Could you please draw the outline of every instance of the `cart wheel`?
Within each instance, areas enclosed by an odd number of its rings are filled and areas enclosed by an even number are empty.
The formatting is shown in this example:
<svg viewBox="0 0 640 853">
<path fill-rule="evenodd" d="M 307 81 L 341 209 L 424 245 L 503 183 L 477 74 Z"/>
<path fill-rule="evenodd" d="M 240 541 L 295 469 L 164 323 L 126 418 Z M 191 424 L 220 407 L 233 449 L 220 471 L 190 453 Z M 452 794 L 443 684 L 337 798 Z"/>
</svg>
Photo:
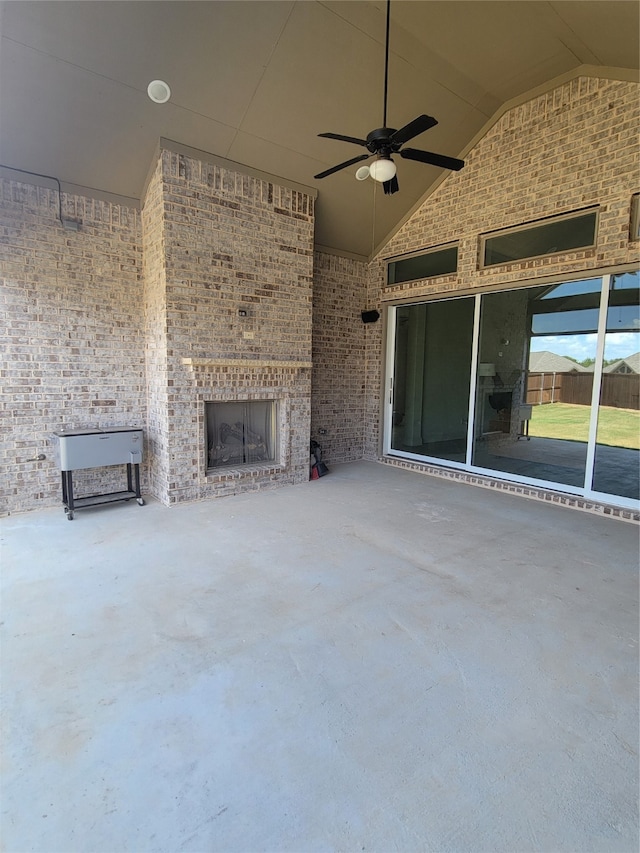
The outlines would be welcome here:
<svg viewBox="0 0 640 853">
<path fill-rule="evenodd" d="M 74 517 L 74 515 L 73 511 L 68 511 L 67 514 L 67 520 L 71 521 Z"/>
<path fill-rule="evenodd" d="M 138 497 L 137 502 L 139 506 L 144 506 L 145 504 L 145 502 L 143 498 L 139 498 Z"/>
</svg>

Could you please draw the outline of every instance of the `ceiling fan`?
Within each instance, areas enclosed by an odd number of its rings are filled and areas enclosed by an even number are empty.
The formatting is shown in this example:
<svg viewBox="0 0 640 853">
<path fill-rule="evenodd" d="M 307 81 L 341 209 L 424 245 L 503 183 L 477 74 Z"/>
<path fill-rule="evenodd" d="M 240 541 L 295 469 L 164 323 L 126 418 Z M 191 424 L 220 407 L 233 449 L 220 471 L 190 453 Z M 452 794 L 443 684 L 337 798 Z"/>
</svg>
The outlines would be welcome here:
<svg viewBox="0 0 640 853">
<path fill-rule="evenodd" d="M 399 188 L 396 172 L 396 165 L 391 155 L 398 154 L 403 158 L 457 171 L 465 165 L 463 160 L 431 152 L 410 148 L 401 148 L 405 143 L 439 123 L 436 119 L 427 115 L 421 115 L 400 129 L 387 128 L 387 106 L 389 50 L 390 8 L 391 0 L 387 0 L 385 63 L 383 127 L 372 130 L 365 139 L 332 133 L 320 133 L 320 137 L 339 140 L 365 147 L 369 153 L 360 155 L 315 175 L 315 179 L 321 179 L 341 170 L 376 155 L 376 160 L 369 166 L 364 166 L 356 171 L 357 180 L 364 180 L 369 176 L 383 184 L 384 194 L 394 194 Z"/>
</svg>

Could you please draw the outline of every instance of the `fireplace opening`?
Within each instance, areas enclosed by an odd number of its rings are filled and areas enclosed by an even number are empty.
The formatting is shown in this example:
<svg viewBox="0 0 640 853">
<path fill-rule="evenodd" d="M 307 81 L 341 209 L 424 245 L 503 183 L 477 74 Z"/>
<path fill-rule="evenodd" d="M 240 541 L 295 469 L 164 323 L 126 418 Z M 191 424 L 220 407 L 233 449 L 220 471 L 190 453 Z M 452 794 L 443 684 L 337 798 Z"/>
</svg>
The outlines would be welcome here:
<svg viewBox="0 0 640 853">
<path fill-rule="evenodd" d="M 249 401 L 217 402 L 205 402 L 207 452 L 208 468 L 212 469 L 269 463 L 276 462 L 276 400 L 251 400 Z"/>
</svg>

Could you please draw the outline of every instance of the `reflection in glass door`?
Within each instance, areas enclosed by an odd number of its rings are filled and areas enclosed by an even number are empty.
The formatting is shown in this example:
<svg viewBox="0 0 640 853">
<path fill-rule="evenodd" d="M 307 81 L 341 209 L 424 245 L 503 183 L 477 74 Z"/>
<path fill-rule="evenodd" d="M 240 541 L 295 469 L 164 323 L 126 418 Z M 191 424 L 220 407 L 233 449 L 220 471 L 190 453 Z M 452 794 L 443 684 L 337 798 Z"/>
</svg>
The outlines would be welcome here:
<svg viewBox="0 0 640 853">
<path fill-rule="evenodd" d="M 593 369 L 585 365 L 595 363 L 601 284 L 600 278 L 489 294 L 482 297 L 473 464 L 481 468 L 506 472 L 524 477 L 583 488 L 585 481 L 590 411 L 593 383 Z"/>
<path fill-rule="evenodd" d="M 474 298 L 464 298 L 402 306 L 396 309 L 391 449 L 405 453 L 464 463 L 466 450 L 473 328 Z"/>
<path fill-rule="evenodd" d="M 635 499 L 640 499 L 640 322 L 639 275 L 635 272 L 612 276 L 607 314 L 596 440 L 593 491 Z"/>
</svg>

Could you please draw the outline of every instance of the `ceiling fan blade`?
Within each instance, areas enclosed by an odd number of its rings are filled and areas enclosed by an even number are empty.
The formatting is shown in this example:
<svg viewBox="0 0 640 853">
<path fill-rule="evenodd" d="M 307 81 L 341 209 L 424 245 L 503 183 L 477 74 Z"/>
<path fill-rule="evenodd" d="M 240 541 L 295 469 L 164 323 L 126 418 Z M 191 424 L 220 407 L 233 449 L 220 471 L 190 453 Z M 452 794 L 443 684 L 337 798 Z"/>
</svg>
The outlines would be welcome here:
<svg viewBox="0 0 640 853">
<path fill-rule="evenodd" d="M 322 133 L 317 135 L 320 137 L 328 138 L 351 143 L 366 147 L 366 140 L 361 139 L 339 134 L 329 133 Z"/>
<path fill-rule="evenodd" d="M 412 160 L 457 171 L 461 169 L 464 165 L 464 161 L 459 159 L 431 152 L 428 152 L 410 148 L 399 151 L 400 156 L 406 159 Z"/>
<path fill-rule="evenodd" d="M 388 181 L 384 182 L 383 183 L 384 194 L 393 194 L 399 190 L 399 186 L 397 176 L 396 175 Z"/>
<path fill-rule="evenodd" d="M 391 140 L 393 144 L 401 145 L 418 135 L 438 124 L 437 120 L 431 116 L 421 115 L 408 124 L 396 131 L 391 136 Z"/>
<path fill-rule="evenodd" d="M 367 154 L 363 154 L 359 156 L 342 163 L 329 169 L 314 176 L 314 179 L 321 179 L 361 161 L 368 158 L 373 155 Z"/>
</svg>

